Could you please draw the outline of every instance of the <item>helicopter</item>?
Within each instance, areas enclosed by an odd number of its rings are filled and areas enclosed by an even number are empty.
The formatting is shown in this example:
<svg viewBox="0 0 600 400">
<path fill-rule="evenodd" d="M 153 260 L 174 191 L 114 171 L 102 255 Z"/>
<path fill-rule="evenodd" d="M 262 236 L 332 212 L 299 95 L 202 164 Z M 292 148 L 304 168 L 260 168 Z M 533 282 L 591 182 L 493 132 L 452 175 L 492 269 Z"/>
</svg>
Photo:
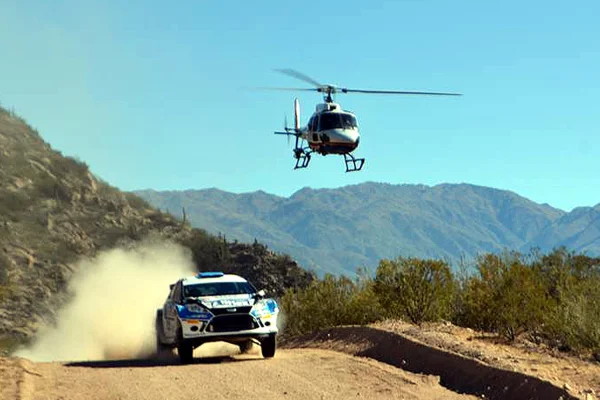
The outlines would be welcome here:
<svg viewBox="0 0 600 400">
<path fill-rule="evenodd" d="M 361 170 L 365 162 L 365 158 L 357 158 L 351 153 L 358 148 L 360 141 L 359 129 L 356 116 L 353 112 L 342 109 L 339 103 L 335 103 L 332 96 L 341 93 L 417 95 L 452 96 L 462 96 L 458 93 L 411 91 L 350 89 L 329 84 L 322 84 L 309 76 L 292 69 L 276 69 L 276 71 L 311 84 L 314 88 L 264 88 L 272 90 L 297 91 L 311 91 L 322 93 L 324 102 L 316 105 L 315 111 L 304 128 L 300 126 L 300 107 L 298 99 L 294 99 L 294 127 L 287 127 L 287 118 L 284 124 L 284 131 L 275 131 L 276 135 L 286 135 L 295 137 L 295 143 L 293 154 L 296 161 L 294 170 L 308 167 L 313 153 L 324 155 L 334 154 L 343 156 L 347 172 L 353 172 Z"/>
</svg>

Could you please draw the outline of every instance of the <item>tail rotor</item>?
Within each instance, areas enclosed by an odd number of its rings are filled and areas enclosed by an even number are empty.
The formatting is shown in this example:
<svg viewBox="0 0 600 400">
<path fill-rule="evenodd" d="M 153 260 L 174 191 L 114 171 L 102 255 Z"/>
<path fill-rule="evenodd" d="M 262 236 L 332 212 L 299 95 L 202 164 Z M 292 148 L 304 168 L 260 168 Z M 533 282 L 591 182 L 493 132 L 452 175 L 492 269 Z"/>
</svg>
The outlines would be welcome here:
<svg viewBox="0 0 600 400">
<path fill-rule="evenodd" d="M 295 142 L 293 150 L 294 157 L 296 161 L 295 169 L 307 167 L 310 161 L 311 150 L 303 147 L 304 138 L 302 136 L 303 131 L 300 126 L 300 106 L 297 97 L 294 101 L 294 126 L 290 128 L 287 124 L 287 116 L 284 116 L 284 132 L 275 132 L 275 134 L 287 136 L 288 146 L 290 141 L 290 136 L 295 136 Z"/>
<path fill-rule="evenodd" d="M 292 129 L 288 127 L 287 115 L 285 115 L 284 124 L 285 132 L 290 133 L 291 133 Z M 290 134 L 289 134 L 285 136 L 287 136 L 287 142 L 289 148 L 290 142 Z"/>
<path fill-rule="evenodd" d="M 290 136 L 295 136 L 296 140 L 295 143 L 295 147 L 298 148 L 300 135 L 301 135 L 300 122 L 300 108 L 298 99 L 295 99 L 294 104 L 294 127 L 288 127 L 287 115 L 284 115 L 284 132 L 275 132 L 275 134 L 283 135 L 287 135 L 288 146 L 290 142 Z"/>
</svg>

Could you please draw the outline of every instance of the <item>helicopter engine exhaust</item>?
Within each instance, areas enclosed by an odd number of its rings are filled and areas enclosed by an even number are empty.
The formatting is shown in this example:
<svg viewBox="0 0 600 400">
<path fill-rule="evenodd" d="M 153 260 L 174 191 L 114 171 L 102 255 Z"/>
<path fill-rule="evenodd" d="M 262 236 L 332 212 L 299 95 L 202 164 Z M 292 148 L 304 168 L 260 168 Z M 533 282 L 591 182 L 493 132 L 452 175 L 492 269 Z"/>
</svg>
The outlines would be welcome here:
<svg viewBox="0 0 600 400">
<path fill-rule="evenodd" d="M 299 100 L 296 98 L 294 102 L 294 106 L 295 126 L 295 131 L 298 132 L 300 128 L 300 109 Z"/>
</svg>

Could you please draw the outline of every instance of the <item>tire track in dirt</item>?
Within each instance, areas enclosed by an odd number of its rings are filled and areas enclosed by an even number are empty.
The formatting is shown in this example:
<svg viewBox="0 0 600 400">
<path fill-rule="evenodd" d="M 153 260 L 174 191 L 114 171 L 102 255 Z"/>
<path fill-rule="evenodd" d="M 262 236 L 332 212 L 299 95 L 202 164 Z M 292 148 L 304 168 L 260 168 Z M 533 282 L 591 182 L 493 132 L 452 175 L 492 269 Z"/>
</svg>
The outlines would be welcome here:
<svg viewBox="0 0 600 400">
<path fill-rule="evenodd" d="M 39 374 L 31 370 L 30 362 L 21 359 L 17 362 L 20 370 L 20 376 L 17 382 L 17 390 L 18 396 L 16 397 L 20 400 L 31 400 L 35 391 L 35 388 L 33 380 L 33 376 L 42 376 Z"/>
</svg>

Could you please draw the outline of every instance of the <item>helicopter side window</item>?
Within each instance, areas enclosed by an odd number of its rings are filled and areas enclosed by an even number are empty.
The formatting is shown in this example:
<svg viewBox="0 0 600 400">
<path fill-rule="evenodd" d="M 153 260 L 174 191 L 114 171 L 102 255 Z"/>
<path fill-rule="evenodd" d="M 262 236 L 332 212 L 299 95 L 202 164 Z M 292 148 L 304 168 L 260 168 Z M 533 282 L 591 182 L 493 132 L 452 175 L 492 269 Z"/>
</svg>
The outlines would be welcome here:
<svg viewBox="0 0 600 400">
<path fill-rule="evenodd" d="M 317 117 L 316 115 L 312 117 L 309 123 L 310 130 L 314 132 L 317 131 L 318 123 L 318 115 Z"/>
<path fill-rule="evenodd" d="M 320 119 L 319 130 L 342 129 L 343 125 L 342 119 L 339 113 L 333 113 L 328 112 L 320 114 Z"/>
<path fill-rule="evenodd" d="M 342 114 L 342 119 L 344 128 L 347 129 L 353 129 L 358 128 L 357 121 L 356 119 L 353 115 L 349 114 Z"/>
</svg>

